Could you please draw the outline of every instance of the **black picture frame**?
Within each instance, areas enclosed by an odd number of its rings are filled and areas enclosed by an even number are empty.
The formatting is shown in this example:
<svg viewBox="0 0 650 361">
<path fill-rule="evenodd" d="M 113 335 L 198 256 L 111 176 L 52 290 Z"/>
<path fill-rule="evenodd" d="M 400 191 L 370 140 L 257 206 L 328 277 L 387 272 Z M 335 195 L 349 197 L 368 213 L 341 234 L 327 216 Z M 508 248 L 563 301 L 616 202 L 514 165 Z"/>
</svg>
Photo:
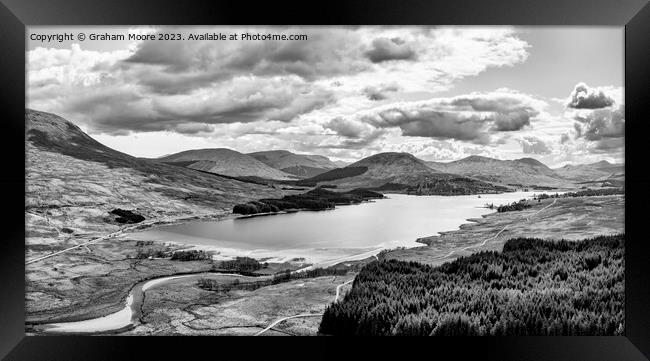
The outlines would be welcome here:
<svg viewBox="0 0 650 361">
<path fill-rule="evenodd" d="M 237 0 L 221 1 L 123 0 L 113 1 L 67 0 L 1 0 L 0 11 L 0 94 L 2 167 L 0 174 L 3 205 L 2 227 L 4 236 L 0 244 L 0 356 L 7 360 L 114 360 L 158 358 L 178 354 L 189 360 L 193 353 L 206 351 L 214 357 L 223 357 L 223 352 L 234 351 L 244 359 L 261 358 L 273 354 L 287 358 L 307 358 L 294 348 L 298 344 L 309 347 L 309 355 L 321 357 L 328 355 L 367 357 L 392 351 L 404 357 L 410 354 L 430 359 L 450 353 L 454 359 L 537 360 L 647 360 L 650 356 L 650 262 L 648 241 L 644 234 L 645 213 L 641 207 L 648 205 L 650 178 L 644 170 L 648 167 L 646 142 L 650 119 L 645 116 L 650 99 L 650 5 L 647 0 L 545 0 L 491 0 L 487 1 L 453 0 L 430 2 L 420 0 L 378 1 L 341 0 L 310 4 L 304 1 L 260 2 Z M 592 25 L 625 26 L 626 180 L 627 193 L 625 214 L 626 244 L 626 318 L 625 337 L 508 337 L 401 339 L 395 340 L 318 338 L 281 340 L 216 338 L 200 337 L 140 337 L 24 336 L 24 297 L 25 281 L 24 220 L 20 207 L 24 206 L 25 179 L 22 167 L 25 163 L 23 142 L 25 97 L 25 25 L 136 25 L 140 24 L 208 24 L 241 25 L 248 24 L 379 25 Z"/>
</svg>

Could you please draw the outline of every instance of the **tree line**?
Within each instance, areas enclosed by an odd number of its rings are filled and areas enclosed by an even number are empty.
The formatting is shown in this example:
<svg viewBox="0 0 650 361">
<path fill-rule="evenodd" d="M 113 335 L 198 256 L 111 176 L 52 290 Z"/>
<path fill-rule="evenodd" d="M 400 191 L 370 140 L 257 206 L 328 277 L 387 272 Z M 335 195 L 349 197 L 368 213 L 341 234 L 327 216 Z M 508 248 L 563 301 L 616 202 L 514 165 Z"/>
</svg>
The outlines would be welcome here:
<svg viewBox="0 0 650 361">
<path fill-rule="evenodd" d="M 518 238 L 507 241 L 502 252 L 481 252 L 435 267 L 418 263 L 394 260 L 378 261 L 366 265 L 353 282 L 353 286 L 341 302 L 330 305 L 326 310 L 321 322 L 319 331 L 324 334 L 339 335 L 621 335 L 624 329 L 624 235 L 598 237 L 576 242 Z"/>
<path fill-rule="evenodd" d="M 580 197 L 591 196 L 603 196 L 610 195 L 625 194 L 625 187 L 619 188 L 610 188 L 594 189 L 590 189 L 582 190 L 574 192 L 566 192 L 562 194 L 556 193 L 552 194 L 548 194 L 544 193 L 534 196 L 534 199 L 539 200 L 554 198 Z"/>
<path fill-rule="evenodd" d="M 356 204 L 371 199 L 383 198 L 384 196 L 380 193 L 364 189 L 356 189 L 346 192 L 337 192 L 328 190 L 323 187 L 319 187 L 305 193 L 296 195 L 287 195 L 280 199 L 263 199 L 235 205 L 232 212 L 236 214 L 248 215 L 262 213 L 272 213 L 287 210 L 295 210 L 299 209 L 314 210 L 320 210 L 333 209 L 337 205 Z"/>
<path fill-rule="evenodd" d="M 263 287 L 291 281 L 293 280 L 335 275 L 336 276 L 342 276 L 348 273 L 348 269 L 331 267 L 329 268 L 319 268 L 308 270 L 301 272 L 292 272 L 288 269 L 275 274 L 269 279 L 256 280 L 241 282 L 238 279 L 231 282 L 225 282 L 222 280 L 206 278 L 201 278 L 197 281 L 197 285 L 201 288 L 206 290 L 218 292 L 226 292 L 235 289 L 254 290 Z"/>
<path fill-rule="evenodd" d="M 531 205 L 527 203 L 528 202 L 524 199 L 517 201 L 510 204 L 502 205 L 500 205 L 496 208 L 499 213 L 505 212 L 516 211 L 520 211 L 531 207 Z"/>
</svg>

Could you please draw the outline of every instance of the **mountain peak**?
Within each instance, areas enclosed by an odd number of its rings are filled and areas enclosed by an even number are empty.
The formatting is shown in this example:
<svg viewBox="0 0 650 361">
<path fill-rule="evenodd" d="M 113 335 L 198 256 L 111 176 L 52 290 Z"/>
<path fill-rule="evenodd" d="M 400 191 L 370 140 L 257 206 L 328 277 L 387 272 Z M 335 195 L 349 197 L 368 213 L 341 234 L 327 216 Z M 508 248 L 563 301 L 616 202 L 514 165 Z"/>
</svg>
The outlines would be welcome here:
<svg viewBox="0 0 650 361">
<path fill-rule="evenodd" d="M 483 162 L 495 160 L 495 159 L 483 156 L 477 155 L 471 155 L 469 156 L 464 158 L 458 161 L 480 162 Z"/>
<path fill-rule="evenodd" d="M 590 165 L 595 166 L 602 167 L 611 166 L 612 164 L 605 160 L 601 160 L 601 161 L 593 163 Z"/>
<path fill-rule="evenodd" d="M 296 154 L 287 150 L 271 150 L 267 151 L 260 151 L 248 153 L 247 154 L 252 156 L 257 155 L 267 155 L 286 156 L 292 155 Z"/>
<path fill-rule="evenodd" d="M 536 159 L 528 157 L 524 158 L 522 158 L 514 160 L 517 162 L 523 163 L 534 166 L 540 166 L 547 167 L 543 163 Z"/>
<path fill-rule="evenodd" d="M 412 172 L 436 173 L 437 171 L 428 167 L 424 162 L 413 155 L 409 153 L 401 152 L 385 152 L 372 155 L 349 165 L 345 168 L 360 167 L 365 167 L 386 173 L 389 169 Z"/>
<path fill-rule="evenodd" d="M 384 162 L 400 160 L 409 160 L 421 163 L 422 161 L 417 158 L 413 155 L 409 153 L 403 152 L 385 152 L 381 153 L 378 153 L 365 158 L 358 162 L 366 161 L 379 162 Z"/>
</svg>

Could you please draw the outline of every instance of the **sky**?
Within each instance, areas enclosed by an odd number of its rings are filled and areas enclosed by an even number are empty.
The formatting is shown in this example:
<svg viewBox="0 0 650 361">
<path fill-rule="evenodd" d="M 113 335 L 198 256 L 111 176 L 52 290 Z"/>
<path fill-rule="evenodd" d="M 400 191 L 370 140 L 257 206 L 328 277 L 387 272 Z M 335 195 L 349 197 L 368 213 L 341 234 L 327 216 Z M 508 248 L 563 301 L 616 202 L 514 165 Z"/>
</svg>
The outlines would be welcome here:
<svg viewBox="0 0 650 361">
<path fill-rule="evenodd" d="M 381 152 L 409 152 L 425 160 L 450 161 L 476 154 L 500 159 L 535 158 L 552 167 L 605 160 L 619 163 L 624 161 L 624 52 L 622 27 L 409 27 L 398 26 L 316 27 L 190 27 L 140 26 L 136 27 L 29 27 L 27 34 L 27 108 L 58 114 L 74 123 L 103 144 L 138 157 L 156 157 L 190 149 L 228 148 L 243 152 L 284 149 L 298 153 L 321 154 L 334 160 L 353 161 Z M 241 34 L 307 35 L 306 40 L 241 40 Z M 238 34 L 238 40 L 189 40 L 190 36 L 209 33 Z M 184 40 L 128 40 L 128 34 L 146 35 L 175 34 Z M 72 41 L 40 41 L 43 36 L 72 33 Z M 124 35 L 125 40 L 90 40 L 91 34 Z M 78 33 L 86 35 L 85 40 L 78 40 Z"/>
</svg>

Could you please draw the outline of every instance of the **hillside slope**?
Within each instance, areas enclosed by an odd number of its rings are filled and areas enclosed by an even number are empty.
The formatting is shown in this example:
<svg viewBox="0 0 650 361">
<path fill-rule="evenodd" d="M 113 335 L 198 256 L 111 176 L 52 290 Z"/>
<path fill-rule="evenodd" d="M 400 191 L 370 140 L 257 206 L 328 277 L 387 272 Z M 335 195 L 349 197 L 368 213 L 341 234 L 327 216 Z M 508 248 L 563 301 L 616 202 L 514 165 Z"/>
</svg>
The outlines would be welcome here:
<svg viewBox="0 0 650 361">
<path fill-rule="evenodd" d="M 247 154 L 271 167 L 302 178 L 309 178 L 325 172 L 338 166 L 325 156 L 305 154 L 297 154 L 284 150 L 277 150 L 275 151 L 264 151 Z"/>
<path fill-rule="evenodd" d="M 604 181 L 610 179 L 624 180 L 625 169 L 623 164 L 613 164 L 606 161 L 602 161 L 594 163 L 573 165 L 569 164 L 553 170 L 562 177 L 580 182 Z"/>
<path fill-rule="evenodd" d="M 292 176 L 269 166 L 261 162 L 249 155 L 225 148 L 212 148 L 206 149 L 189 150 L 158 158 L 158 161 L 168 163 L 178 163 L 183 162 L 186 167 L 207 172 L 235 177 L 241 177 L 250 176 L 268 179 L 285 180 L 294 178 Z"/>
<path fill-rule="evenodd" d="M 399 153 L 389 152 L 376 154 L 344 167 L 320 175 L 311 179 L 325 184 L 331 184 L 343 189 L 362 188 L 371 188 L 381 191 L 398 191 L 413 194 L 440 194 L 444 195 L 461 194 L 491 193 L 506 191 L 506 188 L 493 185 L 479 180 L 443 172 L 430 168 L 421 160 L 408 153 Z M 328 175 L 336 173 L 335 178 Z"/>
<path fill-rule="evenodd" d="M 233 205 L 244 201 L 280 195 L 278 191 L 272 188 L 238 181 L 130 156 L 107 147 L 96 141 L 70 122 L 53 114 L 26 109 L 26 221 L 28 245 L 37 242 L 54 243 L 67 240 L 83 233 L 116 231 L 119 227 L 108 212 L 116 208 L 133 210 L 147 219 L 182 216 L 215 214 L 221 212 L 229 212 Z"/>
</svg>

